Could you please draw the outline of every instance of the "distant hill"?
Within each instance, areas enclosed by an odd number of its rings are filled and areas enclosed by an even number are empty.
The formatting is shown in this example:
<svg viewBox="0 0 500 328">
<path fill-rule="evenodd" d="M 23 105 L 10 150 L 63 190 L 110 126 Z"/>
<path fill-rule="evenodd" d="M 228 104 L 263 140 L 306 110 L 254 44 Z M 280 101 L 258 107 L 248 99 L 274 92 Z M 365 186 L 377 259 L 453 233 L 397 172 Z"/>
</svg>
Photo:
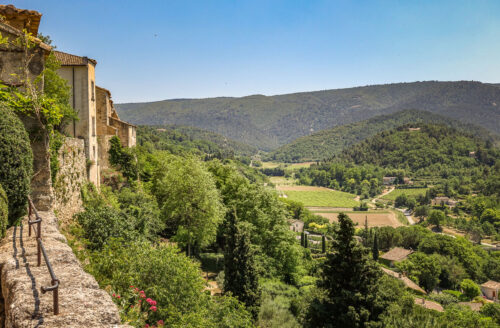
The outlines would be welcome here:
<svg viewBox="0 0 500 328">
<path fill-rule="evenodd" d="M 174 153 L 178 153 L 186 151 L 210 155 L 221 155 L 225 157 L 229 155 L 235 155 L 252 156 L 257 152 L 257 148 L 231 140 L 219 134 L 209 131 L 193 127 L 166 125 L 164 126 L 139 126 L 137 133 L 138 144 L 144 146 L 150 145 L 158 150 L 168 150 Z"/>
<path fill-rule="evenodd" d="M 339 155 L 335 156 L 333 160 L 338 162 L 360 164 L 369 164 L 387 168 L 408 170 L 419 175 L 424 172 L 443 176 L 447 175 L 459 177 L 458 170 L 469 170 L 482 165 L 492 166 L 500 156 L 500 151 L 492 143 L 476 137 L 471 134 L 444 125 L 419 123 L 405 125 L 389 131 L 382 132 L 342 151 Z M 474 156 L 470 156 L 470 152 L 475 152 Z"/>
<path fill-rule="evenodd" d="M 286 145 L 280 147 L 266 156 L 266 160 L 271 160 L 283 162 L 301 162 L 322 160 L 337 154 L 341 152 L 344 148 L 357 143 L 380 132 L 392 129 L 410 123 L 434 123 L 444 124 L 462 131 L 466 131 L 486 140 L 496 141 L 499 138 L 485 129 L 474 125 L 465 123 L 426 111 L 410 110 L 406 110 L 392 114 L 376 116 L 367 120 L 336 127 L 331 129 L 326 129 L 308 136 L 301 137 Z"/>
<path fill-rule="evenodd" d="M 270 96 L 255 95 L 237 98 L 181 99 L 144 103 L 117 104 L 120 117 L 135 124 L 171 124 L 193 126 L 216 132 L 234 140 L 253 145 L 264 150 L 271 150 L 290 142 L 297 138 L 322 130 L 363 120 L 382 114 L 388 114 L 407 109 L 425 110 L 465 122 L 478 125 L 500 134 L 500 88 L 494 85 L 477 82 L 430 82 L 401 83 L 351 88 Z"/>
</svg>

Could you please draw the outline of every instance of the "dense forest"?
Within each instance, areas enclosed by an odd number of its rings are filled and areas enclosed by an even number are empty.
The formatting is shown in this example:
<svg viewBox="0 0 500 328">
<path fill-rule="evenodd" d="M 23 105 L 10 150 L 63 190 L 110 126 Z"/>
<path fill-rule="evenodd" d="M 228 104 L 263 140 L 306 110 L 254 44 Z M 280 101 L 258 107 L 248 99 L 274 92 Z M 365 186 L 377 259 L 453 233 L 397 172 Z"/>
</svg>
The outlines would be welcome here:
<svg viewBox="0 0 500 328">
<path fill-rule="evenodd" d="M 500 109 L 496 104 L 500 104 L 500 88 L 490 84 L 463 81 L 457 82 L 430 82 L 399 83 L 352 88 L 271 96 L 256 95 L 238 98 L 225 97 L 204 99 L 180 99 L 143 103 L 119 104 L 117 108 L 122 118 L 135 124 L 149 125 L 170 124 L 192 126 L 216 132 L 234 140 L 255 146 L 263 150 L 270 150 L 317 131 L 365 120 L 378 115 L 394 113 L 406 109 L 416 109 L 428 111 L 468 123 L 476 124 L 499 134 Z"/>
<path fill-rule="evenodd" d="M 196 154 L 205 154 L 211 156 L 223 157 L 242 156 L 248 157 L 253 155 L 257 152 L 257 148 L 231 140 L 219 134 L 205 130 L 186 126 L 138 126 L 137 144 L 147 147 L 151 146 L 158 150 L 168 150 L 173 153 L 177 154 L 183 151 L 192 151 L 196 149 Z"/>
<path fill-rule="evenodd" d="M 425 111 L 413 110 L 405 110 L 393 114 L 377 116 L 363 121 L 340 126 L 330 129 L 323 130 L 308 136 L 301 137 L 271 152 L 265 156 L 266 160 L 276 161 L 289 163 L 294 162 L 302 162 L 323 160 L 338 154 L 344 149 L 350 146 L 360 142 L 380 132 L 392 129 L 410 123 L 414 124 L 423 123 L 443 124 L 461 131 L 466 131 L 484 139 L 497 143 L 499 139 L 497 135 L 491 133 L 487 130 L 483 128 L 469 124 L 462 123 L 460 121 Z"/>
</svg>

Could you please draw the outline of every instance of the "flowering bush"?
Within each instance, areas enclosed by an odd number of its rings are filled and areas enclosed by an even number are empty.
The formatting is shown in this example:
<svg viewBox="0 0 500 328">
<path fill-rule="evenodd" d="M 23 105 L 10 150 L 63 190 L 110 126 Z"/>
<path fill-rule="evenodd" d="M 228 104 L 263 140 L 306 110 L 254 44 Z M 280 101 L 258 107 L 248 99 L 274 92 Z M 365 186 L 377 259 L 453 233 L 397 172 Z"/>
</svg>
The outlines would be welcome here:
<svg viewBox="0 0 500 328">
<path fill-rule="evenodd" d="M 141 328 L 160 328 L 164 327 L 164 320 L 159 320 L 153 324 L 150 322 L 152 321 L 150 317 L 152 313 L 157 311 L 157 301 L 147 297 L 144 291 L 130 285 L 131 297 L 127 300 L 114 292 L 112 295 L 114 302 L 118 304 L 120 308 L 120 315 L 122 319 L 122 322 Z"/>
</svg>

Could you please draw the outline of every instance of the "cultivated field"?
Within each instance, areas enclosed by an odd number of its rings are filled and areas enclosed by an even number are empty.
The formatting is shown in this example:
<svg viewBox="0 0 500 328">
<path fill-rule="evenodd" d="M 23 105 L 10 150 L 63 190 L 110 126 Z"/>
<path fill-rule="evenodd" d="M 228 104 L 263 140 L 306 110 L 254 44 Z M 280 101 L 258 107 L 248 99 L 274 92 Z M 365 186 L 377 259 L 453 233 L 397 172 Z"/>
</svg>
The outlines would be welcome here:
<svg viewBox="0 0 500 328">
<path fill-rule="evenodd" d="M 368 218 L 368 227 L 374 227 L 389 226 L 396 227 L 404 225 L 397 219 L 395 214 L 391 212 L 345 212 L 354 222 L 359 224 L 357 225 L 363 227 L 365 223 L 365 218 Z M 315 214 L 320 215 L 326 218 L 331 222 L 337 222 L 337 218 L 339 213 L 327 212 L 328 213 L 315 212 Z"/>
<path fill-rule="evenodd" d="M 322 187 L 302 186 L 294 186 L 280 185 L 275 188 L 284 194 L 289 199 L 303 203 L 305 206 L 334 207 L 351 208 L 360 205 L 358 201 L 354 200 L 355 195 Z"/>
<path fill-rule="evenodd" d="M 262 162 L 262 167 L 265 168 L 275 168 L 281 165 L 284 165 L 286 170 L 291 170 L 303 168 L 308 167 L 312 164 L 314 164 L 317 162 L 312 162 L 292 163 L 287 163 L 269 162 Z"/>
<path fill-rule="evenodd" d="M 407 196 L 411 196 L 415 197 L 419 195 L 425 195 L 425 194 L 428 189 L 429 188 L 413 188 L 409 189 L 395 189 L 391 192 L 381 197 L 381 199 L 390 200 L 394 201 L 397 197 L 403 194 L 406 194 Z"/>
</svg>

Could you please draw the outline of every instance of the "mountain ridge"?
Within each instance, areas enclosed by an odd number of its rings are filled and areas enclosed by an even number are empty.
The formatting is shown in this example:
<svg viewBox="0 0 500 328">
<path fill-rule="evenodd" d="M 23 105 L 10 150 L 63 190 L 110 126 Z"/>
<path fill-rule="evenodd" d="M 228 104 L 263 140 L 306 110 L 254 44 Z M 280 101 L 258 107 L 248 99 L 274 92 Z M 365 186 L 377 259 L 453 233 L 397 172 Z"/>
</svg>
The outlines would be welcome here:
<svg viewBox="0 0 500 328">
<path fill-rule="evenodd" d="M 500 88 L 495 85 L 469 81 L 447 82 L 427 81 L 423 82 L 397 83 L 350 88 L 304 92 L 273 96 L 255 95 L 243 97 L 225 97 L 179 100 L 166 100 L 148 103 L 129 103 L 116 105 L 121 117 L 134 124 L 153 125 L 184 125 L 197 127 L 218 133 L 232 139 L 252 145 L 264 150 L 274 149 L 297 138 L 318 131 L 367 119 L 377 115 L 388 114 L 411 108 L 428 111 L 485 127 L 494 133 L 500 133 Z"/>
</svg>

